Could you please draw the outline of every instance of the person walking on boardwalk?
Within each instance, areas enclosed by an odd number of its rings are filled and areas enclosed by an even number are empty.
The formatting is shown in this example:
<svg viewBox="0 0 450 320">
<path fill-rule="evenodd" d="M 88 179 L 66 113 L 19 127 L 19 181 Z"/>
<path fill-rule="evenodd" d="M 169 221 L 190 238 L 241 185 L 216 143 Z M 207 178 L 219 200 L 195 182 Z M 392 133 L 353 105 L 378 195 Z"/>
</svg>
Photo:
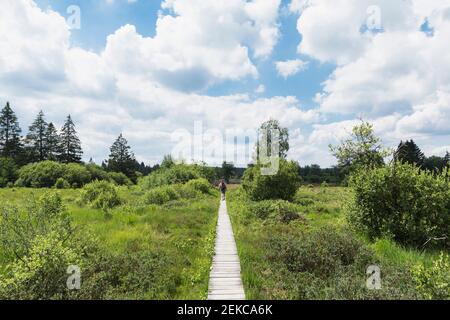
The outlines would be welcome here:
<svg viewBox="0 0 450 320">
<path fill-rule="evenodd" d="M 221 180 L 219 184 L 219 189 L 221 193 L 222 199 L 222 201 L 224 201 L 226 196 L 227 186 L 224 180 Z"/>
</svg>

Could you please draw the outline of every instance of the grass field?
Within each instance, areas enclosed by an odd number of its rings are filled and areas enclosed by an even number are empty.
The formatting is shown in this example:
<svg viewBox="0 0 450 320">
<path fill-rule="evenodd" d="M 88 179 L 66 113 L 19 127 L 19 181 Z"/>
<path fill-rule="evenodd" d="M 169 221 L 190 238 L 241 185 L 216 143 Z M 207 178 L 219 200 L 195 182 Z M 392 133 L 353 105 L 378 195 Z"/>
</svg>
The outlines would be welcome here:
<svg viewBox="0 0 450 320">
<path fill-rule="evenodd" d="M 243 271 L 243 281 L 248 299 L 419 299 L 410 272 L 412 267 L 419 264 L 429 266 L 440 252 L 426 251 L 404 248 L 387 239 L 382 239 L 372 242 L 360 235 L 349 230 L 344 211 L 345 204 L 350 195 L 349 189 L 341 187 L 303 187 L 298 191 L 294 201 L 297 211 L 301 213 L 300 218 L 288 223 L 281 222 L 274 219 L 261 219 L 252 215 L 249 202 L 239 188 L 232 190 L 228 197 L 229 212 L 232 219 Z M 366 267 L 371 264 L 380 265 L 382 276 L 382 290 L 370 291 L 366 289 Z M 364 254 L 357 253 L 351 262 L 344 262 L 337 265 L 332 260 L 337 260 L 355 248 Z M 303 239 L 303 243 L 296 239 Z"/>
<path fill-rule="evenodd" d="M 106 214 L 100 210 L 92 209 L 79 204 L 80 190 L 67 190 L 55 191 L 60 193 L 76 226 L 81 227 L 94 235 L 107 253 L 118 255 L 129 253 L 158 252 L 164 255 L 170 263 L 164 266 L 164 272 L 159 276 L 174 279 L 175 287 L 167 290 L 162 290 L 162 295 L 149 295 L 148 298 L 169 299 L 205 299 L 207 295 L 209 273 L 213 252 L 219 200 L 217 195 L 206 196 L 192 200 L 173 201 L 161 206 L 141 204 L 140 200 L 142 193 L 138 187 L 127 188 L 122 186 L 119 193 L 127 201 L 123 205 L 114 209 Z M 5 204 L 12 204 L 23 208 L 31 198 L 37 197 L 50 190 L 42 189 L 0 189 L 0 203 Z M 136 297 L 131 292 L 127 295 L 117 297 L 123 299 L 132 299 Z M 4 258 L 0 264 L 5 265 Z"/>
</svg>

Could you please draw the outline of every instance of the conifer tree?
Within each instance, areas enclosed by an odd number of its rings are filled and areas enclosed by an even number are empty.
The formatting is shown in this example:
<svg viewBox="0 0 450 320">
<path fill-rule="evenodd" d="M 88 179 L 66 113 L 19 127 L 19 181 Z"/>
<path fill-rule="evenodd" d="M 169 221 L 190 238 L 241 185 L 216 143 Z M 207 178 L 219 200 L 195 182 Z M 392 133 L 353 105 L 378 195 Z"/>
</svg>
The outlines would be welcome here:
<svg viewBox="0 0 450 320">
<path fill-rule="evenodd" d="M 61 147 L 60 138 L 56 129 L 53 123 L 49 123 L 46 132 L 45 136 L 46 152 L 46 159 L 54 161 L 58 160 L 60 156 L 60 149 Z"/>
<path fill-rule="evenodd" d="M 133 180 L 135 177 L 135 165 L 136 161 L 134 155 L 130 150 L 131 149 L 126 140 L 121 133 L 113 144 L 110 149 L 110 153 L 108 163 L 108 170 L 116 172 L 121 172 Z"/>
<path fill-rule="evenodd" d="M 0 156 L 5 157 L 10 157 L 16 160 L 20 157 L 22 151 L 21 130 L 18 122 L 17 117 L 14 112 L 11 108 L 9 102 L 7 102 L 5 107 L 0 111 Z"/>
<path fill-rule="evenodd" d="M 29 128 L 29 132 L 26 137 L 27 150 L 29 155 L 29 161 L 34 162 L 38 162 L 43 161 L 47 159 L 46 144 L 46 136 L 48 125 L 45 119 L 43 111 L 41 110 L 32 124 Z"/>
<path fill-rule="evenodd" d="M 419 167 L 423 167 L 425 160 L 425 156 L 416 143 L 412 140 L 405 142 L 401 141 L 394 156 L 395 160 L 406 163 L 413 164 Z"/>
<path fill-rule="evenodd" d="M 60 160 L 65 163 L 80 163 L 82 157 L 83 151 L 82 153 L 81 143 L 78 137 L 77 138 L 77 133 L 75 129 L 75 125 L 70 115 L 69 115 L 64 125 L 61 130 L 60 139 Z"/>
</svg>

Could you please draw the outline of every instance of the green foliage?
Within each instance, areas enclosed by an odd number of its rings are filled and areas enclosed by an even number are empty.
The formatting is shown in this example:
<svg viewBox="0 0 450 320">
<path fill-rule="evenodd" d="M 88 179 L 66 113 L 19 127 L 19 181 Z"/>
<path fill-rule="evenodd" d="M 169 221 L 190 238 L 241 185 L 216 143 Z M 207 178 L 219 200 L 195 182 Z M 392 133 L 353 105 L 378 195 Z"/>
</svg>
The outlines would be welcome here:
<svg viewBox="0 0 450 320">
<path fill-rule="evenodd" d="M 124 174 L 120 172 L 108 172 L 107 175 L 108 179 L 107 180 L 111 181 L 117 184 L 118 185 L 125 186 L 129 186 L 133 184 L 133 182 Z"/>
<path fill-rule="evenodd" d="M 350 138 L 344 141 L 338 146 L 329 146 L 332 153 L 338 160 L 338 167 L 345 173 L 353 172 L 359 168 L 364 168 L 369 169 L 378 167 L 384 165 L 384 158 L 390 154 L 389 150 L 383 148 L 381 144 L 381 139 L 375 136 L 372 124 L 363 121 L 361 124 L 354 127 Z"/>
<path fill-rule="evenodd" d="M 109 209 L 113 208 L 123 203 L 123 201 L 118 193 L 117 187 L 113 184 L 109 182 L 105 181 L 95 181 L 91 183 L 86 185 L 85 185 L 82 191 L 81 196 L 81 201 L 86 204 L 93 208 L 97 209 L 101 209 L 105 211 Z"/>
<path fill-rule="evenodd" d="M 174 295 L 179 284 L 180 280 L 178 275 L 167 271 L 174 266 L 174 258 L 162 252 L 152 252 L 147 250 L 142 252 L 129 252 L 121 254 L 113 254 L 101 251 L 93 256 L 85 264 L 83 275 L 83 280 L 82 289 L 76 292 L 76 299 L 93 299 L 97 300 L 110 299 L 133 299 L 137 300 L 150 299 L 168 299 Z"/>
<path fill-rule="evenodd" d="M 274 219 L 283 222 L 288 223 L 301 217 L 300 216 L 297 206 L 289 202 L 282 200 L 265 200 L 263 201 L 255 202 L 251 202 L 248 204 L 246 212 L 250 217 L 256 217 L 263 220 L 270 219 Z"/>
<path fill-rule="evenodd" d="M 99 181 L 104 180 L 110 181 L 110 177 L 109 173 L 104 170 L 103 169 L 103 168 L 99 166 L 94 163 L 89 163 L 85 165 L 86 169 L 88 170 L 91 177 L 92 181 L 99 180 Z"/>
<path fill-rule="evenodd" d="M 435 176 L 410 164 L 394 163 L 385 167 L 368 170 L 360 170 L 351 178 L 351 185 L 354 190 L 354 198 L 349 207 L 348 221 L 367 234 L 371 239 L 385 236 L 391 237 L 398 242 L 405 245 L 422 246 L 426 243 L 430 246 L 450 246 L 449 236 L 450 232 L 450 185 L 445 175 Z M 442 241 L 432 241 L 441 237 Z"/>
<path fill-rule="evenodd" d="M 285 159 L 290 148 L 289 143 L 289 132 L 287 128 L 282 128 L 278 120 L 271 119 L 260 126 L 258 133 L 259 133 L 257 145 L 257 157 L 258 161 L 261 160 L 261 157 L 279 157 Z M 272 151 L 273 144 L 276 144 L 278 149 L 278 154 L 274 154 L 275 150 Z M 277 139 L 277 141 L 273 140 Z"/>
<path fill-rule="evenodd" d="M 13 159 L 11 158 L 0 158 L 0 188 L 6 187 L 9 183 L 14 183 L 17 178 L 18 174 L 18 169 Z"/>
<path fill-rule="evenodd" d="M 145 202 L 148 204 L 152 204 L 161 205 L 168 202 L 173 200 L 177 200 L 180 196 L 175 186 L 171 185 L 167 185 L 169 186 L 162 186 L 154 188 L 148 191 L 145 195 Z"/>
<path fill-rule="evenodd" d="M 19 178 L 17 184 L 22 187 L 49 188 L 55 185 L 57 179 L 64 176 L 64 165 L 56 162 L 48 161 L 42 161 L 44 162 L 30 164 L 23 167 L 19 170 Z"/>
<path fill-rule="evenodd" d="M 135 173 L 136 167 L 136 162 L 134 154 L 129 150 L 131 149 L 126 140 L 121 133 L 113 144 L 110 149 L 110 153 L 108 161 L 108 171 L 118 172 L 122 173 L 132 180 L 136 182 L 136 177 Z"/>
<path fill-rule="evenodd" d="M 81 162 L 83 152 L 81 147 L 81 143 L 78 137 L 76 132 L 75 125 L 70 115 L 69 115 L 66 120 L 61 130 L 60 139 L 60 160 L 65 163 L 77 163 Z"/>
<path fill-rule="evenodd" d="M 194 165 L 178 164 L 172 166 L 169 168 L 162 168 L 152 173 L 148 176 L 140 180 L 140 184 L 143 189 L 149 189 L 165 185 L 176 184 L 183 184 L 191 180 L 197 179 L 203 177 L 198 166 Z"/>
<path fill-rule="evenodd" d="M 43 300 L 56 299 L 66 299 L 70 297 L 70 292 L 67 288 L 66 283 L 68 275 L 66 273 L 68 266 L 73 265 L 82 266 L 81 252 L 75 247 L 71 247 L 66 239 L 63 239 L 57 231 L 53 231 L 45 235 L 38 235 L 31 241 L 30 246 L 29 253 L 21 259 L 17 260 L 10 265 L 8 273 L 4 276 L 0 276 L 0 299 L 13 299 L 28 300 L 39 299 Z"/>
<path fill-rule="evenodd" d="M 418 292 L 426 299 L 433 300 L 450 300 L 450 257 L 442 252 L 439 258 L 435 260 L 430 268 L 427 268 L 422 265 L 415 266 L 412 271 Z"/>
<path fill-rule="evenodd" d="M 69 164 L 64 165 L 64 173 L 63 178 L 73 187 L 81 187 L 86 184 L 90 182 L 92 178 L 89 172 L 86 168 L 85 166 L 79 164 L 71 163 Z"/>
<path fill-rule="evenodd" d="M 300 184 L 299 169 L 298 165 L 296 163 L 282 159 L 280 159 L 278 172 L 274 175 L 262 175 L 262 166 L 258 165 L 251 167 L 245 171 L 242 183 L 244 189 L 250 198 L 251 199 L 256 201 L 272 199 L 276 199 L 291 200 L 295 194 Z"/>
<path fill-rule="evenodd" d="M 58 178 L 58 180 L 56 182 L 54 187 L 57 189 L 67 189 L 71 188 L 71 185 L 63 178 Z"/>
<path fill-rule="evenodd" d="M 35 163 L 24 166 L 19 171 L 19 177 L 17 184 L 24 187 L 45 188 L 49 188 L 54 186 L 59 178 L 63 178 L 73 187 L 80 187 L 92 180 L 88 170 L 83 165 L 75 164 L 63 164 L 51 161 L 42 161 L 44 162 Z"/>
<path fill-rule="evenodd" d="M 225 180 L 228 184 L 231 178 L 234 173 L 235 169 L 234 165 L 231 163 L 223 162 L 221 170 L 221 175 L 224 180 L 225 178 Z"/>
<path fill-rule="evenodd" d="M 21 131 L 16 115 L 10 106 L 9 102 L 7 102 L 5 107 L 0 111 L 0 157 L 10 157 L 15 160 L 19 159 L 22 153 Z"/>
<path fill-rule="evenodd" d="M 185 185 L 186 188 L 189 188 L 199 192 L 203 194 L 210 194 L 212 190 L 211 191 L 212 187 L 208 180 L 207 180 L 203 178 L 201 178 L 197 179 L 188 181 Z"/>
<path fill-rule="evenodd" d="M 48 125 L 44 118 L 44 114 L 41 110 L 29 128 L 29 131 L 26 137 L 26 145 L 29 156 L 28 161 L 33 162 L 43 161 L 47 159 L 46 133 L 47 131 Z"/>
<path fill-rule="evenodd" d="M 416 143 L 412 140 L 404 142 L 402 140 L 394 154 L 394 160 L 400 162 L 411 164 L 419 167 L 423 167 L 425 160 L 425 156 Z"/>
</svg>

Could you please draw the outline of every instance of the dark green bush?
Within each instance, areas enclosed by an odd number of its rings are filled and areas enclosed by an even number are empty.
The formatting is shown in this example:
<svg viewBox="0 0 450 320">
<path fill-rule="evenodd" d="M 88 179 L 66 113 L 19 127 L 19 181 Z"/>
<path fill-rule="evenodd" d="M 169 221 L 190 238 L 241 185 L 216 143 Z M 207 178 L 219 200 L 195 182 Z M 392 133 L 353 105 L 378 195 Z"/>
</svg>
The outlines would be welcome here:
<svg viewBox="0 0 450 320">
<path fill-rule="evenodd" d="M 64 178 L 58 178 L 58 180 L 56 182 L 54 187 L 57 189 L 70 189 L 71 186 L 70 185 Z"/>
<path fill-rule="evenodd" d="M 91 175 L 84 165 L 76 164 L 64 164 L 51 161 L 42 161 L 44 162 L 35 163 L 24 166 L 19 171 L 19 178 L 16 183 L 17 185 L 22 187 L 45 188 L 50 188 L 54 186 L 59 178 L 62 178 L 67 181 L 70 185 L 72 187 L 78 188 L 91 181 Z"/>
<path fill-rule="evenodd" d="M 105 180 L 109 181 L 110 179 L 110 177 L 106 171 L 101 167 L 93 163 L 89 163 L 85 165 L 86 168 L 89 172 L 91 176 L 91 180 L 94 181 L 99 180 L 97 181 Z"/>
<path fill-rule="evenodd" d="M 274 199 L 292 200 L 300 184 L 299 168 L 296 163 L 282 159 L 280 159 L 278 174 L 272 175 L 263 175 L 261 166 L 257 165 L 246 170 L 243 179 L 242 184 L 245 191 L 251 199 L 256 201 Z"/>
<path fill-rule="evenodd" d="M 206 179 L 202 178 L 199 179 L 191 180 L 186 183 L 185 186 L 186 188 L 190 188 L 203 194 L 210 194 L 212 191 L 212 187 L 210 183 Z"/>
<path fill-rule="evenodd" d="M 431 300 L 450 300 L 450 259 L 447 254 L 441 253 L 440 257 L 434 261 L 432 266 L 430 268 L 426 268 L 422 265 L 418 265 L 413 268 L 413 277 L 416 283 L 416 288 L 423 298 Z"/>
<path fill-rule="evenodd" d="M 123 201 L 118 193 L 117 187 L 113 184 L 109 182 L 105 181 L 94 181 L 83 188 L 81 196 L 81 201 L 86 204 L 93 208 L 105 210 L 105 211 L 119 205 L 123 203 Z"/>
<path fill-rule="evenodd" d="M 174 186 L 170 185 L 171 186 L 162 186 L 151 189 L 146 193 L 144 197 L 145 199 L 145 203 L 148 204 L 152 204 L 161 205 L 165 203 L 170 201 L 179 199 L 180 196 L 178 192 L 178 188 Z"/>
<path fill-rule="evenodd" d="M 150 189 L 161 186 L 165 185 L 176 184 L 182 184 L 186 183 L 191 180 L 202 178 L 209 178 L 201 176 L 204 174 L 204 170 L 199 165 L 195 165 L 177 164 L 179 165 L 174 165 L 168 168 L 162 168 L 152 173 L 148 176 L 141 179 L 140 184 L 143 189 Z"/>
<path fill-rule="evenodd" d="M 2 158 L 4 157 L 0 158 L 0 188 L 4 188 L 5 187 L 9 185 L 7 184 L 13 183 L 16 181 L 18 174 L 18 169 L 13 159 L 9 158 Z"/>
<path fill-rule="evenodd" d="M 119 185 L 129 186 L 133 184 L 133 183 L 125 174 L 116 172 L 108 172 L 107 175 L 109 180 Z"/>
<path fill-rule="evenodd" d="M 63 164 L 51 161 L 44 161 L 44 162 L 29 164 L 21 168 L 19 172 L 19 178 L 17 184 L 22 187 L 49 188 L 54 186 L 58 178 L 63 177 L 65 172 Z"/>
<path fill-rule="evenodd" d="M 91 181 L 91 176 L 89 172 L 86 168 L 85 166 L 78 164 L 70 163 L 72 164 L 67 164 L 63 165 L 63 169 L 64 173 L 62 178 L 64 178 L 72 187 L 79 188 L 83 186 Z"/>
<path fill-rule="evenodd" d="M 450 184 L 444 175 L 439 176 L 423 171 L 413 165 L 396 163 L 388 166 L 371 170 L 361 170 L 352 176 L 350 183 L 354 191 L 354 198 L 348 209 L 348 218 L 350 223 L 366 233 L 371 239 L 386 236 L 391 237 L 398 242 L 405 245 L 422 246 L 426 243 L 430 246 L 443 246 L 450 247 Z M 440 241 L 432 241 L 438 238 L 445 239 Z"/>
<path fill-rule="evenodd" d="M 297 206 L 289 202 L 282 200 L 266 200 L 258 202 L 250 202 L 247 206 L 247 214 L 264 220 L 269 218 L 278 220 L 287 223 L 294 220 L 298 219 L 300 216 Z"/>
</svg>

